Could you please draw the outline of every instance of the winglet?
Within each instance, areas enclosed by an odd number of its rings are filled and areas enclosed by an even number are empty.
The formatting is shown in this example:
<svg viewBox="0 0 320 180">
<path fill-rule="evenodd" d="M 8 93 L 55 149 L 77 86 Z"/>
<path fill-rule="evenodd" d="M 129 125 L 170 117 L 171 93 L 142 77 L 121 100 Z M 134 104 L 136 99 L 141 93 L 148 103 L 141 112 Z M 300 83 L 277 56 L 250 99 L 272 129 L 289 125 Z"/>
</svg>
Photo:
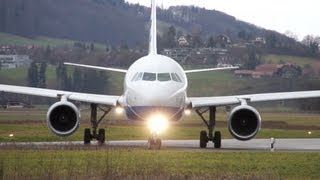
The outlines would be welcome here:
<svg viewBox="0 0 320 180">
<path fill-rule="evenodd" d="M 157 24 L 156 5 L 155 0 L 151 0 L 151 25 L 150 29 L 149 46 L 149 54 L 157 54 Z"/>
</svg>

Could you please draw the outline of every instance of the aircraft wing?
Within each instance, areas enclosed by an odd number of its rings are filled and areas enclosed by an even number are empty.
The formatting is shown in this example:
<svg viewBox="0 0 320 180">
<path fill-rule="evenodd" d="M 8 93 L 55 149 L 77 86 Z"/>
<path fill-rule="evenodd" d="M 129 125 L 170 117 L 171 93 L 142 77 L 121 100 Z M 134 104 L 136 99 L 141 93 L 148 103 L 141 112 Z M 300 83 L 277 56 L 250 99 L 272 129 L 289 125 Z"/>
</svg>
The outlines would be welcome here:
<svg viewBox="0 0 320 180">
<path fill-rule="evenodd" d="M 21 94 L 39 96 L 45 97 L 58 98 L 65 95 L 68 100 L 72 100 L 90 103 L 102 104 L 105 105 L 116 106 L 117 100 L 121 97 L 119 96 L 100 95 L 98 94 L 81 93 L 73 92 L 56 90 L 40 88 L 27 87 L 21 86 L 6 85 L 0 84 L 0 92 L 5 92 Z"/>
<path fill-rule="evenodd" d="M 125 73 L 128 71 L 123 69 L 112 68 L 97 66 L 88 65 L 80 64 L 66 62 L 63 64 L 67 65 L 79 67 L 88 68 L 99 70 L 110 71 L 116 72 Z"/>
<path fill-rule="evenodd" d="M 225 106 L 229 105 L 240 104 L 244 99 L 248 102 L 259 102 L 268 101 L 285 100 L 294 99 L 313 98 L 320 97 L 320 91 L 298 91 L 296 92 L 287 92 L 273 93 L 255 94 L 241 95 L 227 96 L 205 97 L 190 97 L 189 99 L 192 104 L 193 109 L 194 108 L 200 107 L 217 106 Z"/>
<path fill-rule="evenodd" d="M 231 67 L 226 67 L 216 68 L 202 69 L 186 70 L 185 71 L 186 74 L 193 73 L 202 72 L 213 71 L 228 70 L 232 70 L 240 68 L 237 66 L 233 66 Z"/>
</svg>

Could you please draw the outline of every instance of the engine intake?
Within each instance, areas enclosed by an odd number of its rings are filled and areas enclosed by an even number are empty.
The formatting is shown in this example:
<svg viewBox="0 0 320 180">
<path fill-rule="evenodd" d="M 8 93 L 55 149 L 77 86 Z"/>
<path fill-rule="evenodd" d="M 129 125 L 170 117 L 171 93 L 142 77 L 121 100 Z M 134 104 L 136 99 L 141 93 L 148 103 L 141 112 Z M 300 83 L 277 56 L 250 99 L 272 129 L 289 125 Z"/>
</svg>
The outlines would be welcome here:
<svg viewBox="0 0 320 180">
<path fill-rule="evenodd" d="M 47 123 L 50 130 L 55 134 L 59 136 L 68 136 L 74 133 L 77 129 L 79 127 L 80 113 L 78 109 L 75 105 L 70 102 L 66 101 L 61 101 L 52 105 L 49 109 L 47 115 Z"/>
<path fill-rule="evenodd" d="M 254 108 L 250 106 L 246 105 L 241 105 L 234 108 L 229 115 L 228 126 L 229 131 L 233 137 L 239 140 L 245 141 L 254 138 L 259 131 L 261 127 L 261 117 L 258 111 Z"/>
</svg>

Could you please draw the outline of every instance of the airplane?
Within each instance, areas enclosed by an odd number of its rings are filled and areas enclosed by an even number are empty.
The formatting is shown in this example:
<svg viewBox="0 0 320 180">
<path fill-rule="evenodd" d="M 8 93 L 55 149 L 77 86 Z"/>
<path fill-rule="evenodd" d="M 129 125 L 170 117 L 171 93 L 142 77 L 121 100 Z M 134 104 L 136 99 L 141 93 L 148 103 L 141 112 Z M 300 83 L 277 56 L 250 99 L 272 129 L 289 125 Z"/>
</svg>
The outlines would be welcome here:
<svg viewBox="0 0 320 180">
<path fill-rule="evenodd" d="M 216 107 L 224 107 L 235 106 L 229 113 L 227 120 L 229 132 L 234 138 L 242 141 L 246 141 L 255 137 L 261 128 L 261 117 L 259 112 L 253 107 L 248 104 L 252 102 L 273 101 L 280 100 L 310 98 L 320 97 L 320 91 L 305 91 L 240 95 L 224 96 L 202 97 L 191 97 L 187 96 L 187 91 L 188 83 L 187 74 L 219 70 L 231 70 L 239 67 L 216 68 L 189 70 L 184 70 L 175 60 L 157 53 L 156 5 L 155 0 L 151 0 L 151 20 L 149 46 L 149 51 L 148 55 L 141 58 L 134 62 L 127 70 L 114 68 L 94 66 L 81 64 L 69 63 L 65 63 L 66 65 L 99 70 L 111 71 L 125 74 L 124 83 L 124 93 L 120 96 L 82 93 L 30 87 L 9 85 L 0 84 L 0 91 L 5 92 L 55 98 L 60 100 L 49 107 L 47 114 L 47 124 L 50 131 L 59 136 L 68 136 L 74 133 L 78 129 L 80 120 L 80 110 L 72 101 L 78 101 L 90 104 L 91 112 L 91 128 L 84 129 L 84 144 L 90 144 L 91 140 L 96 140 L 102 144 L 105 142 L 105 129 L 97 129 L 103 118 L 113 109 L 120 113 L 123 109 L 129 120 L 138 121 L 146 121 L 151 133 L 148 143 L 148 148 L 161 149 L 161 134 L 164 132 L 170 121 L 177 121 L 181 119 L 185 113 L 190 113 L 191 109 L 197 113 L 208 129 L 200 132 L 200 148 L 206 148 L 210 141 L 213 143 L 215 148 L 221 148 L 221 131 L 215 131 L 216 117 Z M 103 110 L 103 115 L 98 118 L 97 113 L 98 109 Z M 205 113 L 209 113 L 209 118 L 206 118 Z"/>
</svg>

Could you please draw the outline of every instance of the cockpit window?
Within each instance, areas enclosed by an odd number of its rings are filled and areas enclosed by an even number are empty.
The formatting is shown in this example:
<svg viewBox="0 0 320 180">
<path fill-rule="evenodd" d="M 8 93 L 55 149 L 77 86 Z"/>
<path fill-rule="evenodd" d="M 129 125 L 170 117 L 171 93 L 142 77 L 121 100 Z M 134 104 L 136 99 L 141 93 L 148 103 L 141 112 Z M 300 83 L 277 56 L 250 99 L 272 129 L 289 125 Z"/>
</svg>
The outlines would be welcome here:
<svg viewBox="0 0 320 180">
<path fill-rule="evenodd" d="M 138 81 L 142 79 L 143 74 L 144 73 L 140 72 L 137 77 L 136 80 L 137 81 Z"/>
<path fill-rule="evenodd" d="M 149 73 L 145 72 L 143 75 L 143 76 L 142 80 L 147 81 L 155 81 L 156 79 L 156 74 L 154 73 Z"/>
<path fill-rule="evenodd" d="M 169 73 L 161 73 L 157 74 L 157 77 L 158 81 L 162 82 L 166 81 L 170 81 L 171 79 L 171 78 Z"/>
<path fill-rule="evenodd" d="M 135 73 L 135 74 L 131 80 L 132 81 L 137 81 L 134 79 L 136 79 L 139 73 Z"/>
<path fill-rule="evenodd" d="M 178 74 L 174 73 L 171 73 L 172 79 L 177 82 L 182 82 L 182 81 Z"/>
<path fill-rule="evenodd" d="M 133 76 L 133 77 L 131 81 L 137 81 L 141 80 L 143 73 L 141 72 L 137 73 Z"/>
</svg>

